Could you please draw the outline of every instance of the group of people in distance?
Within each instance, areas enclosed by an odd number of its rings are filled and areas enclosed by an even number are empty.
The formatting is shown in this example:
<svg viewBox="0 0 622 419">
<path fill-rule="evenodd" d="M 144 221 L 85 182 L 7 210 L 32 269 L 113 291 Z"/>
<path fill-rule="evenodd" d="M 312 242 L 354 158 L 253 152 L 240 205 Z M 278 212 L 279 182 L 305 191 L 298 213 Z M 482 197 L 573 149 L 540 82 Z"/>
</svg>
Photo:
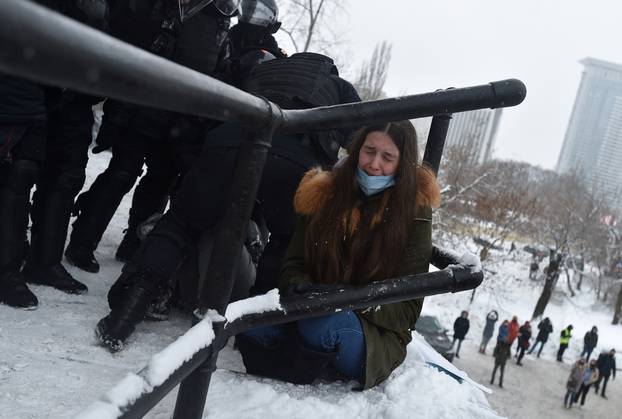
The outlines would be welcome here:
<svg viewBox="0 0 622 419">
<path fill-rule="evenodd" d="M 580 357 L 573 365 L 566 386 L 567 391 L 564 400 L 564 405 L 569 408 L 575 403 L 584 404 L 589 390 L 593 387 L 596 393 L 600 390 L 601 397 L 606 398 L 606 389 L 609 378 L 615 379 L 616 370 L 615 349 L 604 351 L 596 358 L 590 358 L 598 343 L 598 328 L 594 326 L 585 333 L 583 341 L 584 345 Z M 499 387 L 503 388 L 503 381 L 505 365 L 512 355 L 511 345 L 517 340 L 515 357 L 517 365 L 521 365 L 525 354 L 531 354 L 537 349 L 537 358 L 541 356 L 542 350 L 553 330 L 552 321 L 547 317 L 540 321 L 538 325 L 538 333 L 535 338 L 535 342 L 531 345 L 532 329 L 530 322 L 526 320 L 521 326 L 516 315 L 510 320 L 503 320 L 498 329 L 497 341 L 493 351 L 494 363 L 490 384 L 494 384 L 497 371 L 499 369 Z M 470 327 L 468 316 L 468 311 L 464 310 L 454 323 L 454 337 L 453 344 L 458 343 L 454 355 L 459 358 L 460 347 Z M 481 342 L 479 346 L 479 353 L 485 354 L 488 345 L 494 334 L 495 325 L 499 318 L 497 310 L 492 310 L 487 314 Z M 556 358 L 557 362 L 563 362 L 563 355 L 569 345 L 572 335 L 573 326 L 569 325 L 560 332 L 560 343 Z"/>
</svg>

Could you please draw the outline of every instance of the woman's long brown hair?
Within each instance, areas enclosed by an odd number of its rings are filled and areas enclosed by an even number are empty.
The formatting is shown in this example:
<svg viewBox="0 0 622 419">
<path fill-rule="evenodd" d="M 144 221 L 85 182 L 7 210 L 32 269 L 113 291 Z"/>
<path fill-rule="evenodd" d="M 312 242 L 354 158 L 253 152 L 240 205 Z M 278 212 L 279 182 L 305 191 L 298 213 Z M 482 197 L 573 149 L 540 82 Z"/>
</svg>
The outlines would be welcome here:
<svg viewBox="0 0 622 419">
<path fill-rule="evenodd" d="M 357 131 L 348 149 L 349 155 L 343 164 L 333 169 L 331 194 L 321 209 L 310 219 L 305 238 L 305 253 L 306 267 L 315 282 L 364 284 L 375 280 L 386 279 L 395 273 L 408 240 L 408 235 L 412 234 L 417 208 L 417 179 L 418 157 L 416 132 L 410 120 L 370 126 Z M 390 136 L 400 152 L 399 161 L 395 176 L 395 186 L 384 191 L 382 198 L 372 200 L 360 219 L 353 217 L 362 200 L 356 174 L 360 150 L 368 134 L 375 131 L 382 132 Z M 380 214 L 379 222 L 372 222 L 370 215 Z"/>
</svg>

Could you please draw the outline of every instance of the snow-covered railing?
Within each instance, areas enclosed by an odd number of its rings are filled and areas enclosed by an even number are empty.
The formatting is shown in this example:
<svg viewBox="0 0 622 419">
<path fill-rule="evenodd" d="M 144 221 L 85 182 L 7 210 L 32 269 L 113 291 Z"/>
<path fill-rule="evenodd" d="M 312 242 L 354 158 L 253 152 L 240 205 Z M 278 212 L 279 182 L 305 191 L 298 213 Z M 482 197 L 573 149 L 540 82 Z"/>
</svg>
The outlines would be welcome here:
<svg viewBox="0 0 622 419">
<path fill-rule="evenodd" d="M 273 103 L 134 47 L 26 0 L 1 0 L 0 8 L 0 71 L 39 82 L 85 93 L 153 107 L 225 121 L 236 121 L 251 129 L 240 148 L 238 161 L 223 210 L 224 216 L 216 230 L 213 250 L 201 290 L 199 312 L 224 314 L 232 291 L 234 266 L 231 261 L 236 260 L 243 241 L 268 151 L 274 134 L 323 130 L 433 116 L 424 159 L 437 172 L 451 113 L 478 109 L 514 106 L 525 100 L 526 88 L 520 80 L 511 79 L 475 86 L 373 101 L 302 110 L 285 110 Z M 161 383 L 148 371 L 129 378 L 126 383 L 135 386 L 131 399 L 108 417 L 142 417 L 159 400 L 181 381 L 174 417 L 188 419 L 201 418 L 211 375 L 219 352 L 231 334 L 258 324 L 272 324 L 315 315 L 309 310 L 357 308 L 475 287 L 481 282 L 482 274 L 478 267 L 450 257 L 443 259 L 453 261 L 438 272 L 397 279 L 361 288 L 295 299 L 281 299 L 282 310 L 268 311 L 261 315 L 247 314 L 227 324 L 223 321 L 212 321 L 214 337 L 210 344 L 200 349 Z M 114 391 L 107 406 L 114 400 L 120 401 Z"/>
<path fill-rule="evenodd" d="M 199 366 L 207 364 L 214 368 L 218 351 L 224 346 L 230 337 L 256 327 L 284 323 L 344 310 L 360 309 L 409 300 L 442 293 L 463 291 L 477 287 L 484 278 L 479 259 L 471 253 L 459 255 L 449 250 L 434 247 L 431 263 L 442 270 L 423 274 L 411 275 L 372 283 L 361 287 L 347 287 L 324 292 L 315 292 L 300 296 L 280 296 L 276 289 L 265 294 L 232 303 L 228 306 L 224 317 L 213 311 L 208 311 L 206 316 L 188 332 L 162 351 L 152 357 L 147 366 L 137 374 L 129 374 L 103 397 L 79 414 L 75 419 L 94 419 L 141 418 L 186 376 Z M 175 410 L 175 418 L 201 417 L 204 405 L 197 406 L 194 398 L 190 404 L 178 400 Z"/>
</svg>

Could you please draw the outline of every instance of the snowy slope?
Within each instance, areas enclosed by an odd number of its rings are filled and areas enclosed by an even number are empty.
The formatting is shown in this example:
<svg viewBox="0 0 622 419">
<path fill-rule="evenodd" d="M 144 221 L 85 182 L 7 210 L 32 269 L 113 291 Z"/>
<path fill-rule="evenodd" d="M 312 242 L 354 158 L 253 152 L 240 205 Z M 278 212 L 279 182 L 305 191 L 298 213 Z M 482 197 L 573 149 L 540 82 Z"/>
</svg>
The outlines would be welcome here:
<svg viewBox="0 0 622 419">
<path fill-rule="evenodd" d="M 72 417 L 97 400 L 130 372 L 138 372 L 148 361 L 150 357 L 187 330 L 191 320 L 178 312 L 167 322 L 146 322 L 140 325 L 124 351 L 113 355 L 95 344 L 93 329 L 98 319 L 107 313 L 106 292 L 120 272 L 121 264 L 114 260 L 113 255 L 125 226 L 130 196 L 127 196 L 104 237 L 96 255 L 102 266 L 100 273 L 91 275 L 68 266 L 70 272 L 89 286 L 89 294 L 81 296 L 70 296 L 45 287 L 32 287 L 41 302 L 36 311 L 20 311 L 0 304 L 0 418 L 65 418 Z M 241 417 L 282 418 L 302 417 L 387 418 L 419 417 L 442 418 L 470 417 L 499 418 L 489 406 L 483 392 L 470 384 L 460 384 L 448 376 L 426 366 L 416 350 L 410 350 L 406 362 L 382 385 L 364 392 L 350 392 L 351 384 L 321 384 L 313 386 L 298 386 L 245 376 L 234 371 L 244 371 L 239 354 L 228 346 L 221 353 L 218 364 L 220 369 L 213 376 L 208 397 L 206 417 L 213 418 Z M 171 394 L 147 417 L 168 419 L 172 411 L 175 394 Z M 107 163 L 108 155 L 90 156 L 87 186 Z"/>
</svg>

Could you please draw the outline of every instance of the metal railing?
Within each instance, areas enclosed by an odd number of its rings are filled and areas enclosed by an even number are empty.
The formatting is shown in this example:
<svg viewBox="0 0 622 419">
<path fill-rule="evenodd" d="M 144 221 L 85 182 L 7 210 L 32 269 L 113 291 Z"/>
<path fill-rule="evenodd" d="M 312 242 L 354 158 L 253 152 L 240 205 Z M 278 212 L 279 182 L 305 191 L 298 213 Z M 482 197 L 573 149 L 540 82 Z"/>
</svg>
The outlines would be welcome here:
<svg viewBox="0 0 622 419">
<path fill-rule="evenodd" d="M 244 239 L 245 227 L 250 217 L 260 178 L 273 135 L 358 126 L 375 123 L 434 116 L 425 152 L 425 159 L 437 173 L 451 113 L 477 109 L 513 106 L 522 102 L 526 94 L 525 85 L 518 80 L 509 79 L 476 86 L 366 102 L 301 110 L 286 110 L 273 103 L 129 45 L 26 0 L 1 0 L 0 5 L 0 71 L 47 84 L 152 107 L 225 121 L 235 121 L 251 129 L 240 148 L 238 162 L 225 204 L 224 217 L 217 228 L 214 248 L 201 289 L 199 312 L 206 312 L 208 308 L 224 314 L 231 294 L 235 261 Z M 192 419 L 202 417 L 208 387 L 218 354 L 230 336 L 256 326 L 282 323 L 342 309 L 352 309 L 408 300 L 429 295 L 476 288 L 483 279 L 482 272 L 436 251 L 432 260 L 442 271 L 394 279 L 347 290 L 281 300 L 282 310 L 244 316 L 228 324 L 215 323 L 213 343 L 196 353 L 161 384 L 150 389 L 126 406 L 118 406 L 121 418 L 137 418 L 143 416 L 180 382 L 174 418 Z"/>
</svg>

